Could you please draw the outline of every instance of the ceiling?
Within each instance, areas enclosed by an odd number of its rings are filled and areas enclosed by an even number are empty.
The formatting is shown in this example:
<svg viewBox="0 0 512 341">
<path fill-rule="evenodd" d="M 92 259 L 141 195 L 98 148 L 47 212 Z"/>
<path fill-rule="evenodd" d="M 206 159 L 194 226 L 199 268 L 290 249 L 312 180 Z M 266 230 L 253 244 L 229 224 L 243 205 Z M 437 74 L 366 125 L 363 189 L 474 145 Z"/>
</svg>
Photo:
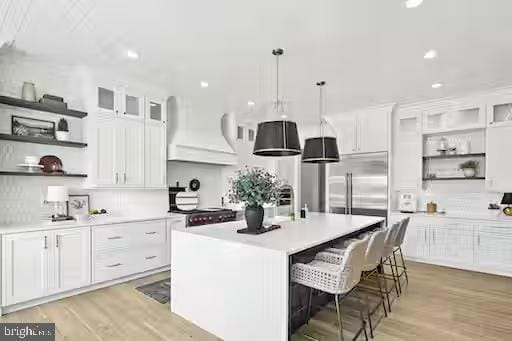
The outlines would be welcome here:
<svg viewBox="0 0 512 341">
<path fill-rule="evenodd" d="M 326 80 L 326 111 L 333 112 L 387 102 L 401 103 L 448 96 L 512 83 L 512 45 L 509 40 L 512 35 L 512 0 L 426 0 L 418 8 L 406 9 L 402 0 L 259 0 L 255 1 L 229 0 L 151 0 L 137 1 L 115 0 L 0 0 L 0 38 L 13 37 L 17 49 L 59 60 L 108 66 L 123 72 L 134 74 L 168 89 L 169 94 L 190 94 L 206 90 L 238 111 L 248 113 L 247 101 L 255 101 L 256 108 L 273 97 L 275 86 L 275 65 L 271 50 L 276 47 L 284 48 L 285 53 L 281 60 L 281 93 L 292 102 L 296 119 L 305 121 L 316 120 L 318 97 L 315 81 Z M 423 55 L 428 49 L 437 49 L 439 56 L 433 60 L 424 60 Z M 139 59 L 133 60 L 126 57 L 127 48 L 139 53 Z M 441 89 L 432 89 L 430 85 L 437 82 L 445 84 Z M 200 81 L 208 81 L 208 89 L 199 88 Z"/>
</svg>

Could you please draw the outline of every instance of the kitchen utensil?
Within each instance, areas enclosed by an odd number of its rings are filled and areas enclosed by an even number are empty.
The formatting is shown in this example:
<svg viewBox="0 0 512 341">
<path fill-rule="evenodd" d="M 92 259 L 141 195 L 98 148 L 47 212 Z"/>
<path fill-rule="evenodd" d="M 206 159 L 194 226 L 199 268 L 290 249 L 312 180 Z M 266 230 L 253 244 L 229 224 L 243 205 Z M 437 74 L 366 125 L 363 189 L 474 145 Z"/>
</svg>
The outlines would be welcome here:
<svg viewBox="0 0 512 341">
<path fill-rule="evenodd" d="M 30 82 L 24 82 L 22 88 L 22 99 L 28 101 L 32 102 L 36 102 L 36 92 L 34 83 Z"/>
<path fill-rule="evenodd" d="M 62 162 L 57 156 L 51 155 L 45 155 L 47 156 L 43 156 L 40 160 L 38 164 L 43 166 L 43 172 L 48 173 L 63 173 L 63 167 Z"/>
<path fill-rule="evenodd" d="M 190 190 L 195 192 L 195 191 L 199 190 L 200 186 L 200 181 L 197 179 L 192 179 L 189 184 L 189 186 Z"/>
<path fill-rule="evenodd" d="M 437 203 L 436 203 L 432 201 L 433 202 L 427 203 L 427 213 L 432 214 L 437 212 Z"/>
</svg>

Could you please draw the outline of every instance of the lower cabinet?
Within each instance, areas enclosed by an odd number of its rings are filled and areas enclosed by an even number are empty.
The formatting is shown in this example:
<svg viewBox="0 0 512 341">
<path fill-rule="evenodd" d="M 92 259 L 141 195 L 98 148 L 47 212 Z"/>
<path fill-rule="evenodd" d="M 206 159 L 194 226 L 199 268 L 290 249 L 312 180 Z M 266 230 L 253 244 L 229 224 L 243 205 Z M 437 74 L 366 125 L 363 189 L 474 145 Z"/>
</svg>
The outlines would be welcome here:
<svg viewBox="0 0 512 341">
<path fill-rule="evenodd" d="M 81 287 L 90 284 L 90 232 L 89 227 L 65 230 L 33 232 L 6 235 L 2 239 L 2 305 L 6 306 Z"/>
<path fill-rule="evenodd" d="M 497 223 L 490 221 L 479 221 L 475 220 L 429 217 L 412 217 L 404 240 L 403 249 L 404 254 L 407 258 L 424 262 L 444 265 L 491 273 L 508 274 L 512 275 L 512 247 L 512 223 Z"/>
<path fill-rule="evenodd" d="M 171 265 L 171 244 L 172 230 L 176 228 L 185 228 L 186 226 L 186 221 L 185 217 L 179 217 L 175 218 L 172 218 L 167 220 L 166 239 L 166 244 L 167 248 L 166 250 L 167 264 Z"/>
</svg>

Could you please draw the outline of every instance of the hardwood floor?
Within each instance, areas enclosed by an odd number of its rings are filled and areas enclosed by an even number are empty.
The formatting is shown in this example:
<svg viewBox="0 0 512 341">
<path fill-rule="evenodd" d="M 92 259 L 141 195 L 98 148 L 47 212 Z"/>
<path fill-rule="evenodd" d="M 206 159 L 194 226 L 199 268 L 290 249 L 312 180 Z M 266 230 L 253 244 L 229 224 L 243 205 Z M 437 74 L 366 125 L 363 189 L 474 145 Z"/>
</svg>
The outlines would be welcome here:
<svg viewBox="0 0 512 341">
<path fill-rule="evenodd" d="M 377 326 L 375 340 L 512 340 L 512 324 L 509 319 L 512 314 L 512 279 L 416 263 L 409 262 L 409 287 L 401 297 L 394 302 L 392 313 Z M 168 305 L 163 305 L 139 292 L 135 288 L 140 285 L 165 278 L 166 274 L 156 275 L 35 307 L 6 315 L 0 318 L 0 322 L 56 322 L 57 340 L 202 340 L 217 340 L 217 338 L 170 312 Z M 321 311 L 310 328 L 323 328 L 317 333 L 327 340 L 337 340 L 335 322 L 331 315 Z"/>
</svg>

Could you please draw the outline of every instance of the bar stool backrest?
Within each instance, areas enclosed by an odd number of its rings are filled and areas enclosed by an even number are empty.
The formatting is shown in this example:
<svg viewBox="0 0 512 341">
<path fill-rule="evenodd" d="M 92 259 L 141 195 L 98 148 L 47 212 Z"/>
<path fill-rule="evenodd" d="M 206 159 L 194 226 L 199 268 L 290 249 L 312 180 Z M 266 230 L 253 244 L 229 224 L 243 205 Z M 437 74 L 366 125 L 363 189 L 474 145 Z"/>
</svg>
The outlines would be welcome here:
<svg viewBox="0 0 512 341">
<path fill-rule="evenodd" d="M 341 264 L 341 270 L 343 279 L 340 283 L 340 293 L 343 294 L 348 292 L 359 283 L 361 277 L 361 273 L 363 270 L 363 266 L 365 262 L 365 254 L 368 246 L 369 238 L 362 239 L 364 240 L 355 241 L 349 245 L 344 255 L 343 260 Z"/>
<path fill-rule="evenodd" d="M 385 257 L 389 256 L 393 250 L 397 236 L 399 232 L 401 224 L 400 221 L 399 222 L 395 222 L 392 226 L 388 228 L 385 240 L 384 247 L 384 252 L 382 256 Z"/>
<path fill-rule="evenodd" d="M 385 239 L 389 230 L 385 229 L 374 233 L 371 235 L 366 252 L 365 260 L 365 264 L 363 266 L 363 271 L 370 271 L 375 269 L 380 263 L 383 252 Z"/>
<path fill-rule="evenodd" d="M 393 246 L 397 247 L 401 246 L 404 240 L 406 233 L 406 231 L 410 221 L 410 217 L 405 217 L 407 218 L 403 218 L 400 222 L 400 228 L 398 234 L 396 238 L 395 245 Z"/>
</svg>

